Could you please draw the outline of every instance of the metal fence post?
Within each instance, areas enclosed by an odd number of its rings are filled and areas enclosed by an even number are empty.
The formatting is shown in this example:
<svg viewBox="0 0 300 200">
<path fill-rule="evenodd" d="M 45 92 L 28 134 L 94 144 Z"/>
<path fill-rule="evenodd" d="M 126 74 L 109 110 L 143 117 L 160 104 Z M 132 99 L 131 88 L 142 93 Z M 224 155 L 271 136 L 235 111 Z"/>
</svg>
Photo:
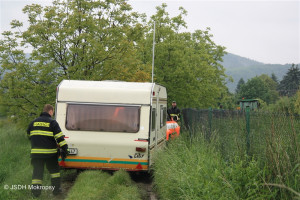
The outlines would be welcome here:
<svg viewBox="0 0 300 200">
<path fill-rule="evenodd" d="M 250 107 L 246 107 L 246 147 L 247 155 L 249 155 L 250 145 Z"/>
</svg>

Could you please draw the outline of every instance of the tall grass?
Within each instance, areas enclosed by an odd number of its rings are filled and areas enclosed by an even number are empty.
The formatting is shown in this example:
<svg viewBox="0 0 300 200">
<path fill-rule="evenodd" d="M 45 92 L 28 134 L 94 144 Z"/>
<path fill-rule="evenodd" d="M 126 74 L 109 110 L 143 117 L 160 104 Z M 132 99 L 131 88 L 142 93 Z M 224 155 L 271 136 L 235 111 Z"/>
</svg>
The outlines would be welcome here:
<svg viewBox="0 0 300 200">
<path fill-rule="evenodd" d="M 221 152 L 217 150 L 215 143 L 219 142 L 214 138 L 209 144 L 203 135 L 198 135 L 191 141 L 188 137 L 182 136 L 176 140 L 170 142 L 166 150 L 158 153 L 155 158 L 154 175 L 154 181 L 156 185 L 159 196 L 163 199 L 267 199 L 274 198 L 276 193 L 263 184 L 266 177 L 266 171 L 260 169 L 258 163 L 254 160 L 246 161 L 238 157 L 236 157 L 229 162 L 225 162 L 222 158 Z"/>
<path fill-rule="evenodd" d="M 193 111 L 194 120 L 192 128 L 190 130 L 190 139 L 193 140 L 200 133 L 208 134 L 215 133 L 217 139 L 211 142 L 216 150 L 220 153 L 222 159 L 228 163 L 235 162 L 236 157 L 243 161 L 246 166 L 249 160 L 255 160 L 261 171 L 265 172 L 265 186 L 268 186 L 272 192 L 276 192 L 275 199 L 292 199 L 299 196 L 300 188 L 300 119 L 290 115 L 276 113 L 256 112 L 251 112 L 250 117 L 250 128 L 249 141 L 250 145 L 247 149 L 246 128 L 246 121 L 244 113 L 220 111 L 213 112 L 213 116 L 210 124 L 207 113 L 200 111 Z"/>
<path fill-rule="evenodd" d="M 130 177 L 128 173 L 122 170 L 115 172 L 113 176 L 107 173 L 100 171 L 86 171 L 80 174 L 77 179 L 76 182 L 68 194 L 67 200 L 77 200 L 87 199 L 91 200 L 95 199 L 100 200 L 130 200 L 134 199 L 136 200 L 141 199 L 141 196 L 136 185 L 133 184 Z"/>
<path fill-rule="evenodd" d="M 31 184 L 32 168 L 30 162 L 30 143 L 24 131 L 16 128 L 11 124 L 6 121 L 1 121 L 2 127 L 0 127 L 0 157 L 1 155 L 0 164 L 0 199 L 30 199 L 31 195 L 30 190 L 24 189 L 16 190 L 4 189 L 5 186 L 20 185 L 26 185 Z"/>
<path fill-rule="evenodd" d="M 261 169 L 266 168 L 268 172 L 268 176 L 266 180 L 266 184 L 269 185 L 273 183 L 281 185 L 283 187 L 272 188 L 277 191 L 276 199 L 291 199 L 295 197 L 296 194 L 285 188 L 289 188 L 295 191 L 300 191 L 300 123 L 299 119 L 295 119 L 293 115 L 280 114 L 276 113 L 254 112 L 256 113 L 251 113 L 250 122 L 250 147 L 247 155 L 253 158 L 258 162 Z M 246 121 L 242 118 L 236 119 L 225 118 L 226 125 L 230 127 L 230 130 L 224 128 L 216 130 L 217 135 L 221 137 L 219 141 L 219 148 L 224 158 L 231 159 L 233 154 L 242 157 L 243 152 L 247 152 L 246 145 L 246 131 L 244 125 L 240 126 L 242 124 Z M 214 125 L 218 126 L 221 122 Z M 232 146 L 234 143 L 236 147 Z"/>
</svg>

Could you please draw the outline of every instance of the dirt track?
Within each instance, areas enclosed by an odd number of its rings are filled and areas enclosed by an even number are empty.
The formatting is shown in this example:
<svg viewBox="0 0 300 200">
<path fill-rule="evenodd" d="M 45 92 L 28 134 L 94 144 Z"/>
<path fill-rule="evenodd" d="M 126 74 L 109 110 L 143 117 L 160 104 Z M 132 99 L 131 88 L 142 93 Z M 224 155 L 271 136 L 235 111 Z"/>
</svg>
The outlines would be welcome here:
<svg viewBox="0 0 300 200">
<path fill-rule="evenodd" d="M 137 186 L 139 190 L 143 200 L 158 200 L 158 199 L 154 191 L 152 176 L 151 174 L 143 172 L 129 172 L 130 176 L 132 180 Z M 55 196 L 55 200 L 63 200 L 66 198 L 69 191 L 74 184 L 79 173 L 81 173 L 74 170 L 72 172 L 67 175 L 69 176 L 62 177 L 62 184 L 61 189 L 62 187 L 63 192 L 61 195 Z"/>
<path fill-rule="evenodd" d="M 131 178 L 137 185 L 142 195 L 143 200 L 156 200 L 158 199 L 154 191 L 154 187 L 153 183 L 152 176 L 151 174 L 142 172 L 137 172 L 139 173 L 130 173 L 131 177 Z"/>
</svg>

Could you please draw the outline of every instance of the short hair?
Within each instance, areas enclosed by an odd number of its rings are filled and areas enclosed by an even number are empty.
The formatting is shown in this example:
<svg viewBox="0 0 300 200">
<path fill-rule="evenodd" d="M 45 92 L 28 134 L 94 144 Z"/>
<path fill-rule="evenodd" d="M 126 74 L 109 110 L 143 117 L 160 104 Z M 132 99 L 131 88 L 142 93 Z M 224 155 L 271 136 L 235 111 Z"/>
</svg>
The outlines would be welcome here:
<svg viewBox="0 0 300 200">
<path fill-rule="evenodd" d="M 46 104 L 43 109 L 43 112 L 47 112 L 47 113 L 52 110 L 53 112 L 54 110 L 54 109 L 52 105 L 48 104 Z"/>
</svg>

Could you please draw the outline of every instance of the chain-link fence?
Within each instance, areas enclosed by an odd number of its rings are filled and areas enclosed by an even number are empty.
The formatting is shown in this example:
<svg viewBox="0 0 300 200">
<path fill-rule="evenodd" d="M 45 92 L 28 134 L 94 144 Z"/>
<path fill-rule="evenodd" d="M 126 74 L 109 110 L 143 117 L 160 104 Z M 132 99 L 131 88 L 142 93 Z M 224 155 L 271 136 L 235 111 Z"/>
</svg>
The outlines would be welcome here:
<svg viewBox="0 0 300 200">
<path fill-rule="evenodd" d="M 203 134 L 207 139 L 218 138 L 217 140 L 220 151 L 226 159 L 247 154 L 251 156 L 255 156 L 259 159 L 274 162 L 281 156 L 288 162 L 296 162 L 300 163 L 300 117 L 295 115 L 272 113 L 267 112 L 243 111 L 236 110 L 232 111 L 226 110 L 222 110 L 204 109 L 200 110 L 188 108 L 182 110 L 182 121 L 181 126 L 187 130 L 191 139 L 199 134 Z M 266 158 L 270 156 L 277 156 L 277 158 Z"/>
<path fill-rule="evenodd" d="M 300 191 L 300 119 L 299 115 L 294 115 L 283 113 L 273 113 L 262 111 L 249 111 L 251 110 L 241 111 L 218 110 L 208 109 L 200 110 L 188 108 L 182 110 L 182 114 L 181 125 L 182 129 L 187 129 L 182 134 L 188 134 L 191 140 L 199 136 L 206 139 L 208 143 L 220 153 L 225 161 L 229 163 L 234 162 L 236 158 L 246 160 L 255 159 L 264 173 L 266 173 L 266 183 L 275 183 L 283 187 L 287 187 L 291 188 L 295 191 Z M 285 193 L 279 193 L 278 199 L 286 199 L 292 196 L 285 196 Z"/>
</svg>

